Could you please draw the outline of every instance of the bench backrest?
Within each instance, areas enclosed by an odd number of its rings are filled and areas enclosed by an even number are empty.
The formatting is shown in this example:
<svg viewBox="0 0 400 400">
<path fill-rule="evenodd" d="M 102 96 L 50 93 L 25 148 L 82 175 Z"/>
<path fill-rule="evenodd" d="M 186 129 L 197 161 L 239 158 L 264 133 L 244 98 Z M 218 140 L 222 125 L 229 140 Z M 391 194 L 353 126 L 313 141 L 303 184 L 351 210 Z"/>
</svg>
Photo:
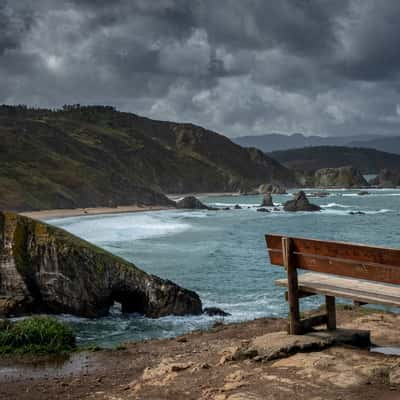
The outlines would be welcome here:
<svg viewBox="0 0 400 400">
<path fill-rule="evenodd" d="M 290 238 L 291 242 L 291 254 L 293 265 L 297 268 L 318 272 L 339 275 L 368 280 L 396 284 L 400 284 L 400 250 L 388 248 L 367 246 L 360 244 L 318 240 L 302 238 Z M 272 264 L 284 266 L 282 246 L 282 240 L 285 236 L 268 234 L 265 237 L 270 258 Z"/>
</svg>

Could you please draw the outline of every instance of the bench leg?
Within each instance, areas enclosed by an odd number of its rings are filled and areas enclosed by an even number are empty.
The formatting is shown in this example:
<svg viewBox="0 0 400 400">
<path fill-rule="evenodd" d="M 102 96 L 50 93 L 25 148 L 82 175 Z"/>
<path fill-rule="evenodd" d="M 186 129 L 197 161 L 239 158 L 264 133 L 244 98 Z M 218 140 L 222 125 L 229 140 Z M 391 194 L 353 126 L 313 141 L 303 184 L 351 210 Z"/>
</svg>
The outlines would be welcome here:
<svg viewBox="0 0 400 400">
<path fill-rule="evenodd" d="M 335 301 L 335 297 L 331 296 L 325 296 L 326 305 L 327 317 L 327 326 L 328 330 L 335 330 L 336 328 L 336 312 Z"/>
<path fill-rule="evenodd" d="M 289 334 L 298 335 L 302 333 L 302 327 L 300 317 L 299 297 L 298 288 L 298 281 L 297 270 L 292 258 L 293 254 L 292 245 L 292 240 L 289 238 L 282 238 L 282 245 L 284 261 L 285 266 L 287 270 L 288 278 L 288 294 L 289 316 Z"/>
</svg>

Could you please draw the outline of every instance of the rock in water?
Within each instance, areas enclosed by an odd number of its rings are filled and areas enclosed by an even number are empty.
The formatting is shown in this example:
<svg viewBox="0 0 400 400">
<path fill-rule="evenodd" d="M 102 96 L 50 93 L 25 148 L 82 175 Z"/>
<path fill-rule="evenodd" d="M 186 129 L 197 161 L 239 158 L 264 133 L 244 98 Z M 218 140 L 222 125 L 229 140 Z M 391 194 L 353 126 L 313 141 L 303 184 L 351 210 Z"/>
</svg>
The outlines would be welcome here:
<svg viewBox="0 0 400 400">
<path fill-rule="evenodd" d="M 207 206 L 195 197 L 193 196 L 188 196 L 176 202 L 176 204 L 177 208 L 186 209 L 203 209 L 210 210 L 211 208 Z"/>
<path fill-rule="evenodd" d="M 265 194 L 263 200 L 261 204 L 261 207 L 274 207 L 274 206 L 271 194 L 270 193 L 266 193 L 268 194 Z"/>
<path fill-rule="evenodd" d="M 297 211 L 320 211 L 321 208 L 317 205 L 313 204 L 309 202 L 306 195 L 304 191 L 300 191 L 300 192 L 296 194 L 294 199 L 292 200 L 287 201 L 284 205 L 284 211 L 296 212 Z"/>
<path fill-rule="evenodd" d="M 231 314 L 217 307 L 206 307 L 205 309 L 204 307 L 203 313 L 210 316 L 230 316 Z"/>
<path fill-rule="evenodd" d="M 255 211 L 260 212 L 265 212 L 269 213 L 269 210 L 267 208 L 261 207 L 262 208 L 257 208 L 257 210 Z"/>
<path fill-rule="evenodd" d="M 19 315 L 38 312 L 65 313 L 86 317 L 97 317 L 107 315 L 110 307 L 115 302 L 121 303 L 123 312 L 137 312 L 152 318 L 168 315 L 202 314 L 201 300 L 195 292 L 184 289 L 171 282 L 146 273 L 127 261 L 97 247 L 63 230 L 32 219 L 8 212 L 0 212 L 0 316 Z"/>
</svg>

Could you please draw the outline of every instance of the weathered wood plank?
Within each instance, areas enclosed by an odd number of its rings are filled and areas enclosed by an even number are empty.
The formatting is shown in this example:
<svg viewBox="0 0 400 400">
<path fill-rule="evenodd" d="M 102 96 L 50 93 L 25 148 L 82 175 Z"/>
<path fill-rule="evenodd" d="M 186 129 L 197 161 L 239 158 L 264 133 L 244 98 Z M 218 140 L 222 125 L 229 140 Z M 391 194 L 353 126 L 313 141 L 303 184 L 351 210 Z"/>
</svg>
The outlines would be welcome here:
<svg viewBox="0 0 400 400">
<path fill-rule="evenodd" d="M 290 327 L 289 334 L 301 334 L 300 311 L 299 305 L 298 288 L 298 284 L 297 269 L 293 263 L 292 250 L 292 243 L 291 239 L 287 238 L 282 238 L 282 246 L 284 262 L 284 265 L 287 270 L 288 293 L 289 315 Z"/>
<path fill-rule="evenodd" d="M 325 296 L 325 300 L 327 315 L 327 328 L 330 330 L 335 330 L 336 328 L 336 312 L 335 301 L 335 297 L 331 296 Z"/>
<path fill-rule="evenodd" d="M 381 247 L 374 247 L 348 243 L 327 241 L 322 241 L 310 239 L 292 238 L 293 255 L 292 259 L 297 268 L 318 272 L 322 272 L 362 279 L 388 283 L 400 284 L 400 250 L 396 249 L 388 249 Z M 283 265 L 282 246 L 279 242 L 282 237 L 278 235 L 266 235 L 266 240 L 269 253 L 272 264 Z"/>
<path fill-rule="evenodd" d="M 315 293 L 323 295 L 345 298 L 365 303 L 374 304 L 380 304 L 390 306 L 400 307 L 400 287 L 397 287 L 382 283 L 361 281 L 357 279 L 332 276 L 313 272 L 302 275 L 298 277 L 298 290 L 306 292 Z M 280 286 L 287 287 L 287 279 L 281 279 L 274 282 Z"/>
<path fill-rule="evenodd" d="M 298 297 L 299 299 L 308 297 L 317 295 L 315 293 L 305 292 L 298 290 Z M 284 296 L 286 301 L 288 301 L 288 293 L 286 290 Z"/>
</svg>

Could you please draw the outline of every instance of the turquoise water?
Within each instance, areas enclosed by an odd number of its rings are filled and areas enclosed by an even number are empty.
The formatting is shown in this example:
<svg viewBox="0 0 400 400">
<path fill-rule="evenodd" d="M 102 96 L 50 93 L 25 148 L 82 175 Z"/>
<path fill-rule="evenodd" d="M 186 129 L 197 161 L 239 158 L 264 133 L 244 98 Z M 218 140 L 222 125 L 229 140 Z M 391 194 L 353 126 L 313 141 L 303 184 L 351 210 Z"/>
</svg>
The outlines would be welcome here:
<svg viewBox="0 0 400 400">
<path fill-rule="evenodd" d="M 287 307 L 283 297 L 283 289 L 274 286 L 273 281 L 283 276 L 283 269 L 270 265 L 265 246 L 264 233 L 278 233 L 326 239 L 357 242 L 396 247 L 400 247 L 400 190 L 370 190 L 370 195 L 358 196 L 357 191 L 331 190 L 329 197 L 309 199 L 323 207 L 322 213 L 287 213 L 280 210 L 269 213 L 255 212 L 262 196 L 226 196 L 201 198 L 207 204 L 219 207 L 240 204 L 244 209 L 224 211 L 167 211 L 67 218 L 48 221 L 133 262 L 146 271 L 168 279 L 198 292 L 205 306 L 219 306 L 233 315 L 224 321 L 242 321 L 264 316 L 287 316 Z M 124 341 L 173 336 L 195 329 L 205 329 L 216 320 L 209 317 L 168 317 L 155 320 L 135 315 L 122 315 L 116 306 L 108 317 L 91 320 L 67 316 L 61 317 L 72 323 L 77 332 L 81 343 L 96 343 L 103 346 L 110 346 Z M 309 308 L 321 303 L 319 298 L 307 298 L 302 301 L 302 308 Z M 274 196 L 274 202 L 279 206 L 292 196 Z M 363 211 L 365 215 L 350 215 L 350 211 Z"/>
</svg>

